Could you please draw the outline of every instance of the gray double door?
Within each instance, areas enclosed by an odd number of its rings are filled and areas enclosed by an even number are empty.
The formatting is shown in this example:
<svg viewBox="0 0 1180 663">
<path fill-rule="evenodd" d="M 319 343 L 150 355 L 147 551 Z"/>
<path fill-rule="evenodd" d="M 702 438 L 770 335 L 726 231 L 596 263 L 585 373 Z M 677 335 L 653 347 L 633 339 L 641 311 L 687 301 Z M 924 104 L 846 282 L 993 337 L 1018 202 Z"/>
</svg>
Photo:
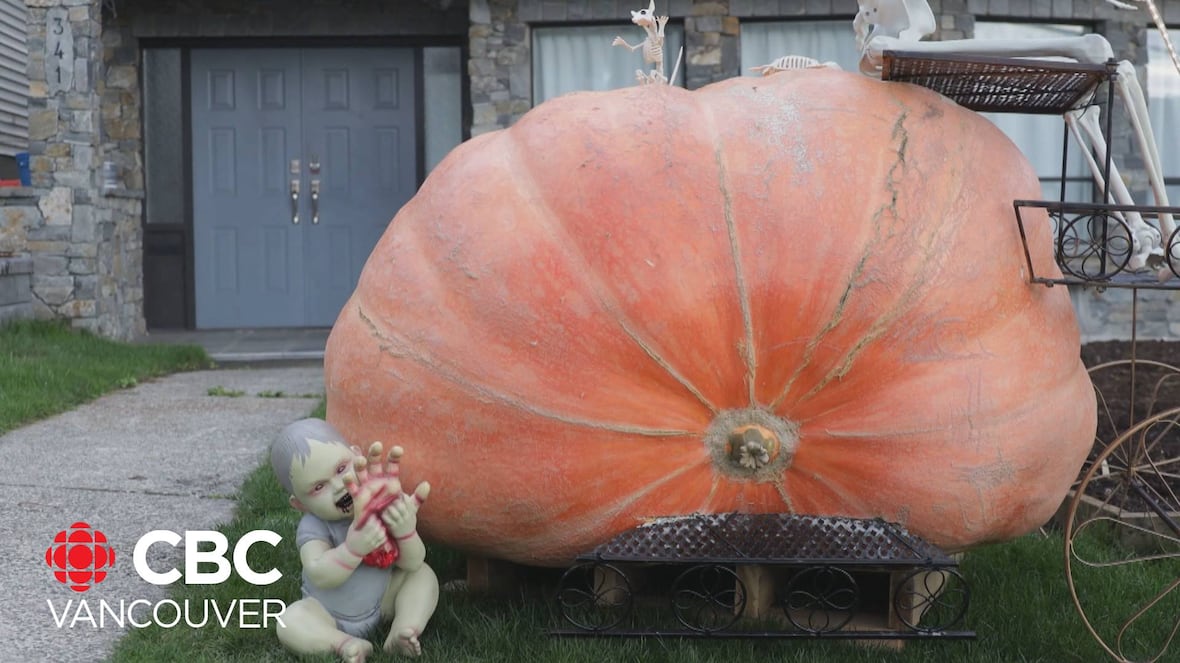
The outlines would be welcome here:
<svg viewBox="0 0 1180 663">
<path fill-rule="evenodd" d="M 410 49 L 347 48 L 309 49 L 194 49 L 191 56 L 194 253 L 197 328 L 304 327 L 331 326 L 355 285 L 364 262 L 396 211 L 413 195 L 417 182 L 414 56 Z"/>
</svg>

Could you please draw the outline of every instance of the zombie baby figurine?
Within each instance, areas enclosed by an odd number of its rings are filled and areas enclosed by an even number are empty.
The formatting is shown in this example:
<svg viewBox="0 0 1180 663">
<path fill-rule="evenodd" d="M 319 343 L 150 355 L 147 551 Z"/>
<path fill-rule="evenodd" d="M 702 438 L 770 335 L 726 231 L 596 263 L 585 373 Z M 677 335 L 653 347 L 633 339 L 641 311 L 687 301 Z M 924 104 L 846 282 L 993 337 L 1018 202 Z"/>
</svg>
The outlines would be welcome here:
<svg viewBox="0 0 1180 663">
<path fill-rule="evenodd" d="M 342 435 L 324 420 L 307 418 L 288 425 L 271 445 L 271 465 L 290 498 L 290 505 L 303 513 L 295 535 L 302 565 L 302 599 L 288 606 L 277 629 L 280 643 L 301 655 L 334 652 L 349 663 L 362 663 L 374 649 L 368 638 L 384 620 L 393 620 L 383 649 L 417 657 L 421 652 L 419 637 L 438 603 L 439 587 L 436 575 L 424 561 L 426 548 L 416 532 L 417 512 L 429 493 L 429 484 L 422 482 L 411 495 L 403 492 L 397 475 L 402 448 L 394 446 L 383 463 L 381 443 L 375 441 L 366 455 L 344 441 Z"/>
</svg>

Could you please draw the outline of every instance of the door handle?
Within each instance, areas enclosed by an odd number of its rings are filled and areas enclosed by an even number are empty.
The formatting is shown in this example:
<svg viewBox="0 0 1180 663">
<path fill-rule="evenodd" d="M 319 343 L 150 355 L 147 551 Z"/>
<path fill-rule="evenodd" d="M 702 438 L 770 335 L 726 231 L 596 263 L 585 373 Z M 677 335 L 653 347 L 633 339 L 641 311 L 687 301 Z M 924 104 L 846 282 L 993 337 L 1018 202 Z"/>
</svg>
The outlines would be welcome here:
<svg viewBox="0 0 1180 663">
<path fill-rule="evenodd" d="M 313 225 L 320 223 L 319 210 L 320 180 L 318 179 L 312 179 L 310 183 L 310 193 L 312 214 L 311 219 Z"/>
<path fill-rule="evenodd" d="M 293 224 L 297 224 L 300 222 L 299 213 L 299 201 L 300 183 L 299 179 L 292 179 L 290 183 L 291 219 Z"/>
</svg>

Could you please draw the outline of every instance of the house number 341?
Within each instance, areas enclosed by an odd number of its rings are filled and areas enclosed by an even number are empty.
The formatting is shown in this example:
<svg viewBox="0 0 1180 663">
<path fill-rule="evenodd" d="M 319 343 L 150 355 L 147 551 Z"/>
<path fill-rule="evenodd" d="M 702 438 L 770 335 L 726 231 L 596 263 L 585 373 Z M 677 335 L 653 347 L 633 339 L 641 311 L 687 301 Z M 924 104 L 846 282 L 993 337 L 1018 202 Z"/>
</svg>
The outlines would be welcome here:
<svg viewBox="0 0 1180 663">
<path fill-rule="evenodd" d="M 68 9 L 64 7 L 54 7 L 47 10 L 45 68 L 49 94 L 70 90 L 73 84 L 74 70 L 74 42 L 71 25 L 68 16 Z"/>
</svg>

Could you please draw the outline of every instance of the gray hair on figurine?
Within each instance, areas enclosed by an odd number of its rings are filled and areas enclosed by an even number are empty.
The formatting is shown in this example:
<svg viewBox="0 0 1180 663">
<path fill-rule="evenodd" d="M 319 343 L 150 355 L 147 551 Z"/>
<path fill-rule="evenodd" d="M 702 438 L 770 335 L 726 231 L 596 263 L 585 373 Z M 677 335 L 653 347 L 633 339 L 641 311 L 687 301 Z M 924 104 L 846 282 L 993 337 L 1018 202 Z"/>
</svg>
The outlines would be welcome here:
<svg viewBox="0 0 1180 663">
<path fill-rule="evenodd" d="M 270 462 L 279 482 L 288 493 L 294 493 L 291 481 L 291 466 L 294 459 L 305 463 L 311 451 L 308 439 L 347 446 L 342 435 L 329 422 L 316 418 L 306 418 L 287 425 L 273 440 L 270 449 Z"/>
</svg>

